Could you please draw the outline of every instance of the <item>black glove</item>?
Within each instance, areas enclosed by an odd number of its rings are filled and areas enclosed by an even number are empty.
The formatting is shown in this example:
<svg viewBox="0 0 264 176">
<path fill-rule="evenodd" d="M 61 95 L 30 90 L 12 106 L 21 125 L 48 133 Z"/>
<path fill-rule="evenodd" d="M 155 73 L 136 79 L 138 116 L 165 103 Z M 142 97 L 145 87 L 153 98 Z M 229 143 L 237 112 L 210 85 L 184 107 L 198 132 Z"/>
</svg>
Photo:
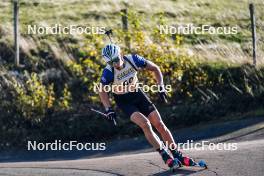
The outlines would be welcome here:
<svg viewBox="0 0 264 176">
<path fill-rule="evenodd" d="M 164 87 L 161 87 L 161 90 L 159 91 L 159 95 L 162 102 L 167 103 L 168 102 L 167 99 L 168 95 Z"/>
<path fill-rule="evenodd" d="M 113 121 L 117 120 L 116 119 L 116 114 L 114 110 L 110 107 L 110 108 L 107 109 L 105 113 L 108 120 Z"/>
</svg>

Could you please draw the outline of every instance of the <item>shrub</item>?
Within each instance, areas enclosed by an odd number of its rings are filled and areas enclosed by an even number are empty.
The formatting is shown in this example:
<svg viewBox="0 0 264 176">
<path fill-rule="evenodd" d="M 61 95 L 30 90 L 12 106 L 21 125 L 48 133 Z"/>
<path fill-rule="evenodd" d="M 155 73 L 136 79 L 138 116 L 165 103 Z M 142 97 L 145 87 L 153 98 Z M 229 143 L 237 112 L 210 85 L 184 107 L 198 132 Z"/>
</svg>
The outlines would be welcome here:
<svg viewBox="0 0 264 176">
<path fill-rule="evenodd" d="M 31 73 L 25 72 L 24 74 L 26 78 L 26 84 L 21 84 L 23 83 L 18 81 L 14 79 L 13 80 L 14 89 L 16 92 L 17 96 L 14 104 L 18 110 L 25 118 L 31 120 L 35 122 L 40 122 L 43 117 L 44 119 L 46 111 L 54 106 L 55 96 L 54 98 L 53 84 L 46 86 L 43 84 L 39 76 L 35 73 Z"/>
</svg>

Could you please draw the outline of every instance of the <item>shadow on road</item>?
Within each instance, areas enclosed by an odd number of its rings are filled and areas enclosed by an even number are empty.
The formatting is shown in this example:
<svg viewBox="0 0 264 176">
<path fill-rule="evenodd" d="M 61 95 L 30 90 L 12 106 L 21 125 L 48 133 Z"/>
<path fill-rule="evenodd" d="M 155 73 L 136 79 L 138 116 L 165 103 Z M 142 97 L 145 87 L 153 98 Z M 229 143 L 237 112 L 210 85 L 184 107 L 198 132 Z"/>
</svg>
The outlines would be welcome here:
<svg viewBox="0 0 264 176">
<path fill-rule="evenodd" d="M 49 170 L 56 170 L 60 171 L 60 172 L 64 170 L 79 171 L 83 171 L 92 172 L 90 171 L 97 173 L 99 175 L 105 175 L 110 176 L 108 175 L 119 176 L 125 176 L 123 175 L 118 173 L 107 171 L 95 169 L 84 169 L 78 168 L 66 167 L 68 168 L 60 167 L 15 167 L 11 166 L 13 167 L 0 167 L 0 169 L 6 169 L 8 168 L 13 170 L 14 171 L 16 169 L 20 170 L 23 169 L 33 170 L 36 169 L 36 170 L 38 169 L 42 169 L 46 171 Z M 1 176 L 1 172 L 0 174 Z"/>
<path fill-rule="evenodd" d="M 143 136 L 142 137 L 132 138 L 133 139 L 116 140 L 112 142 L 106 144 L 106 151 L 24 151 L 18 151 L 0 152 L 0 163 L 7 162 L 17 162 L 40 161 L 65 160 L 84 159 L 118 155 L 122 154 L 148 152 L 153 151 L 151 147 L 147 142 Z M 202 140 L 216 138 L 220 136 L 226 135 L 251 126 L 259 124 L 264 122 L 264 118 L 251 118 L 247 119 L 237 120 L 224 122 L 214 123 L 210 123 L 202 125 L 199 125 L 188 128 L 180 129 L 173 132 L 174 137 L 176 142 L 181 143 L 185 142 L 189 140 L 197 141 Z M 239 135 L 230 137 L 230 139 L 235 139 L 239 137 L 247 135 L 248 134 L 237 134 Z M 221 141 L 229 140 L 227 138 Z M 248 132 L 249 135 L 252 132 Z"/>
<path fill-rule="evenodd" d="M 173 172 L 169 170 L 161 172 L 154 174 L 152 175 L 155 176 L 172 176 L 176 174 L 179 175 L 188 175 L 199 172 L 203 171 L 205 169 L 196 170 L 192 170 L 189 168 L 179 168 L 181 169 L 177 169 L 173 174 Z"/>
</svg>

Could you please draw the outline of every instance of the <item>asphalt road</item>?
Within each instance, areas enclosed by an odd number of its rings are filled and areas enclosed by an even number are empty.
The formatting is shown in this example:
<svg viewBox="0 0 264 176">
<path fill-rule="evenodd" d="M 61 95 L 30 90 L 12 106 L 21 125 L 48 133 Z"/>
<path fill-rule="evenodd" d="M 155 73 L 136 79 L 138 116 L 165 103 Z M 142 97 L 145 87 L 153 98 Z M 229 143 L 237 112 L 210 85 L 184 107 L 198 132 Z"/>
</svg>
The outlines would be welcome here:
<svg viewBox="0 0 264 176">
<path fill-rule="evenodd" d="M 245 127 L 217 137 L 206 139 L 212 142 L 233 143 L 237 143 L 237 150 L 230 151 L 224 150 L 211 150 L 207 148 L 203 150 L 198 150 L 192 149 L 184 152 L 197 160 L 204 159 L 210 168 L 205 170 L 197 167 L 183 167 L 178 169 L 176 173 L 171 173 L 161 159 L 157 152 L 135 151 L 133 154 L 123 153 L 117 156 L 112 156 L 96 158 L 67 160 L 55 161 L 6 162 L 0 162 L 0 175 L 25 176 L 42 176 L 46 175 L 51 176 L 77 176 L 90 175 L 88 176 L 99 175 L 107 176 L 110 175 L 154 175 L 158 176 L 167 175 L 188 175 L 211 176 L 219 175 L 230 176 L 264 176 L 264 121 L 259 121 L 246 127 Z"/>
</svg>

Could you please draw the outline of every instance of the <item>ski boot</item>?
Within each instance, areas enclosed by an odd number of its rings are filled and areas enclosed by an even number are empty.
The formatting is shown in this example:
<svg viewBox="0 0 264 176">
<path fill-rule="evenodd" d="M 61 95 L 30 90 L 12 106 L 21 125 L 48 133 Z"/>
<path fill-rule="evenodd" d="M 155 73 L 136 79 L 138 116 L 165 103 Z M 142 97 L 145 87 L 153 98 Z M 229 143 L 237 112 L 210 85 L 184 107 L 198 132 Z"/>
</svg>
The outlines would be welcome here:
<svg viewBox="0 0 264 176">
<path fill-rule="evenodd" d="M 198 163 L 194 161 L 194 159 L 187 156 L 183 156 L 183 155 L 180 151 L 176 150 L 175 150 L 171 151 L 171 152 L 174 158 L 176 158 L 185 166 L 198 166 L 203 168 L 207 168 L 207 163 L 206 165 L 205 161 L 202 160 L 198 162 Z"/>
<path fill-rule="evenodd" d="M 166 163 L 172 172 L 173 172 L 177 171 L 175 170 L 182 166 L 181 162 L 177 159 L 173 159 L 171 158 L 167 160 Z"/>
<path fill-rule="evenodd" d="M 182 166 L 181 162 L 176 158 L 174 159 L 171 157 L 165 149 L 157 149 L 157 150 L 161 156 L 165 164 L 168 165 L 168 166 L 173 172 L 178 168 Z"/>
</svg>

